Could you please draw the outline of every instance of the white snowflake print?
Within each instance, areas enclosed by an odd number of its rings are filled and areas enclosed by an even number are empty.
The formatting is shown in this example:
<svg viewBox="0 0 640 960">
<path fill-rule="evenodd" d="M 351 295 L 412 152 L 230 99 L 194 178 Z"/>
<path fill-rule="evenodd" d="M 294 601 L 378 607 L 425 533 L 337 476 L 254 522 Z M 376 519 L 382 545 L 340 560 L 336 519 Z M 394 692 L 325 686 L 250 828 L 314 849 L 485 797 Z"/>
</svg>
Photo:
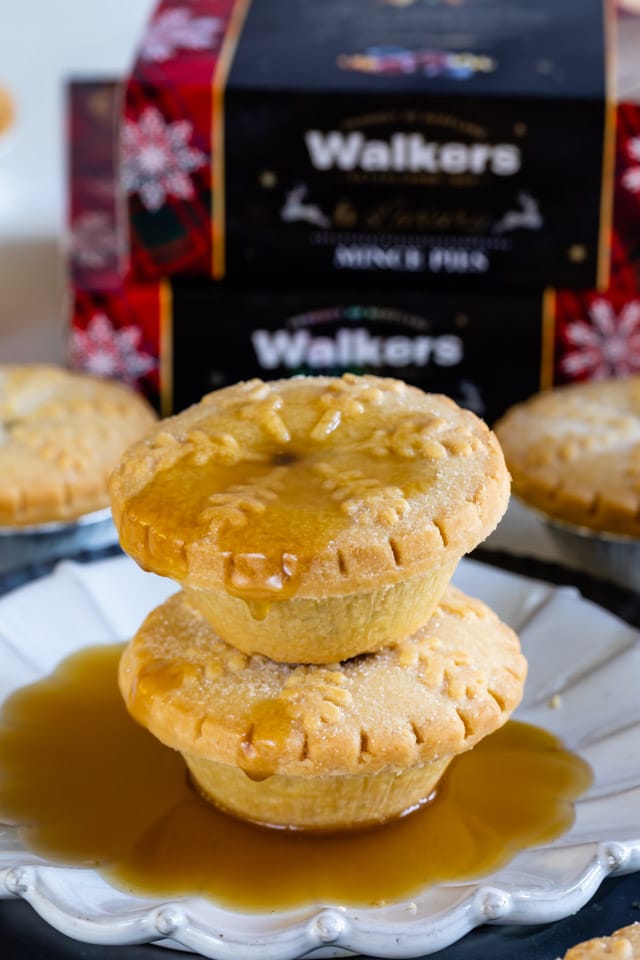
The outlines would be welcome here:
<svg viewBox="0 0 640 960">
<path fill-rule="evenodd" d="M 137 327 L 131 326 L 115 328 L 108 317 L 103 313 L 95 313 L 85 329 L 73 329 L 71 340 L 71 363 L 73 367 L 101 377 L 116 379 L 133 386 L 141 377 L 155 369 L 157 365 L 157 360 L 140 349 L 141 332 Z"/>
<path fill-rule="evenodd" d="M 622 182 L 625 188 L 634 193 L 640 193 L 640 137 L 635 137 L 630 140 L 627 146 L 628 154 L 631 159 L 636 165 L 632 165 L 627 168 L 622 176 Z"/>
<path fill-rule="evenodd" d="M 177 8 L 163 12 L 150 24 L 143 41 L 140 52 L 141 59 L 153 62 L 165 62 L 174 57 L 179 49 L 193 50 L 204 50 L 213 46 L 213 42 L 222 30 L 222 21 L 215 17 L 195 17 L 188 10 Z"/>
<path fill-rule="evenodd" d="M 632 300 L 625 304 L 618 313 L 607 300 L 601 298 L 593 301 L 589 311 L 589 319 L 573 321 L 567 325 L 566 336 L 572 348 L 561 361 L 563 372 L 572 377 L 587 377 L 594 380 L 640 372 L 640 299 Z"/>
<path fill-rule="evenodd" d="M 117 262 L 119 251 L 119 247 L 116 228 L 113 218 L 103 211 L 85 211 L 77 216 L 72 225 L 71 234 L 69 242 L 71 257 L 75 265 L 83 268 L 96 269 L 102 269 Z"/>
<path fill-rule="evenodd" d="M 169 196 L 188 201 L 195 195 L 190 174 L 207 164 L 208 158 L 202 151 L 189 145 L 193 127 L 189 120 L 166 122 L 157 107 L 149 106 L 143 110 L 137 122 L 129 120 L 125 122 L 122 135 L 122 175 L 124 188 L 129 193 L 138 193 L 143 204 L 147 210 L 155 212 L 164 205 Z"/>
</svg>

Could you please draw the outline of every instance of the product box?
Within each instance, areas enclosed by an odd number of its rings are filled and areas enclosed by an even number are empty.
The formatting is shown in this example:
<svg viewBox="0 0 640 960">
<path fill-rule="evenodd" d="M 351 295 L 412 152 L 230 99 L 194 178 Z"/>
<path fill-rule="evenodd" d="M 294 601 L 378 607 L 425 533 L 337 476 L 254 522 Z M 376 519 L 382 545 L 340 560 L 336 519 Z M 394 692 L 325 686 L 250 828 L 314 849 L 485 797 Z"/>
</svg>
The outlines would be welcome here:
<svg viewBox="0 0 640 960">
<path fill-rule="evenodd" d="M 69 226 L 67 248 L 69 271 L 74 285 L 81 288 L 112 289 L 120 287 L 125 270 L 126 233 L 124 229 L 122 200 L 116 177 L 123 89 L 121 84 L 111 79 L 95 78 L 70 83 L 67 88 L 66 133 L 67 155 L 67 221 Z"/>
<path fill-rule="evenodd" d="M 441 294 L 373 287 L 331 288 L 322 287 L 264 288 L 193 278 L 143 282 L 123 275 L 119 244 L 121 210 L 114 170 L 114 134 L 121 102 L 121 88 L 116 82 L 73 82 L 69 89 L 69 188 L 71 312 L 70 359 L 73 366 L 99 375 L 115 377 L 140 388 L 165 415 L 196 401 L 205 392 L 254 375 L 265 379 L 304 373 L 339 374 L 347 370 L 399 377 L 429 390 L 447 393 L 491 421 L 510 404 L 533 393 L 551 374 L 553 332 L 548 312 L 549 296 L 542 293 L 489 296 Z"/>
<path fill-rule="evenodd" d="M 605 0 L 322 0 L 161 0 L 146 27 L 125 92 L 125 120 L 121 142 L 121 177 L 127 196 L 130 268 L 138 280 L 188 273 L 267 286 L 302 276 L 307 284 L 352 286 L 362 282 L 402 289 L 541 289 L 549 285 L 582 288 L 604 287 L 609 279 L 614 115 L 609 77 L 611 40 Z"/>
<path fill-rule="evenodd" d="M 142 282 L 124 274 L 120 260 L 123 210 L 115 177 L 115 144 L 121 105 L 121 88 L 115 82 L 73 83 L 69 89 L 70 349 L 73 366 L 136 384 L 166 415 L 196 400 L 205 392 L 241 378 L 260 376 L 266 379 L 297 373 L 340 373 L 347 369 L 396 376 L 431 390 L 445 391 L 492 422 L 510 404 L 553 384 L 640 371 L 640 64 L 633 70 L 628 57 L 621 60 L 624 98 L 617 111 L 614 229 L 610 237 L 615 274 L 607 290 L 506 291 L 481 293 L 395 289 L 366 280 L 346 286 L 313 284 L 297 273 L 289 285 L 253 285 L 191 277 Z M 629 18 L 620 32 L 629 50 L 639 49 L 640 17 Z"/>
<path fill-rule="evenodd" d="M 69 361 L 72 366 L 103 376 L 121 380 L 139 389 L 157 404 L 160 390 L 159 358 L 161 353 L 158 324 L 161 284 L 127 284 L 124 278 L 123 238 L 123 205 L 116 178 L 117 151 L 122 105 L 123 84 L 113 80 L 95 78 L 69 83 L 67 90 L 67 240 L 66 244 L 71 322 L 69 345 Z"/>
<path fill-rule="evenodd" d="M 550 379 L 554 332 L 545 315 L 545 296 L 453 297 L 447 294 L 424 295 L 418 292 L 301 290 L 282 292 L 222 288 L 212 281 L 177 280 L 157 283 L 125 283 L 120 291 L 74 290 L 71 348 L 73 365 L 93 373 L 113 375 L 137 384 L 164 415 L 182 409 L 209 391 L 246 378 L 270 379 L 299 374 L 341 374 L 346 371 L 397 377 L 429 391 L 445 393 L 491 422 L 510 404 L 528 396 L 541 386 L 541 376 Z"/>
</svg>

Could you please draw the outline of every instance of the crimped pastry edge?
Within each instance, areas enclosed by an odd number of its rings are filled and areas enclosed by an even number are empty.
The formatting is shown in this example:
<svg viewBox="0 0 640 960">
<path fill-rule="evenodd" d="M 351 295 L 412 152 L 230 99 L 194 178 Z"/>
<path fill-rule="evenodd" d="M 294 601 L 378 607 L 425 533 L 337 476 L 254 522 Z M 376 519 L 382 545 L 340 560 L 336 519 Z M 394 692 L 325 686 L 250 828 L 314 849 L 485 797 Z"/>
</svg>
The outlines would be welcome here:
<svg viewBox="0 0 640 960">
<path fill-rule="evenodd" d="M 507 508 L 511 480 L 498 439 L 485 423 L 469 411 L 461 408 L 449 398 L 438 394 L 429 395 L 415 387 L 386 378 L 368 376 L 355 379 L 374 385 L 381 384 L 398 386 L 419 403 L 430 397 L 443 404 L 482 438 L 487 460 L 487 471 L 478 474 L 474 488 L 463 502 L 453 503 L 435 517 L 427 516 L 416 503 L 408 515 L 389 528 L 369 523 L 349 525 L 303 565 L 296 587 L 296 596 L 313 599 L 330 596 L 347 596 L 362 590 L 398 582 L 470 552 L 494 530 Z M 211 536 L 189 544 L 172 539 L 168 530 L 143 522 L 127 508 L 134 496 L 141 493 L 154 474 L 152 446 L 159 436 L 196 425 L 200 416 L 218 402 L 223 405 L 235 391 L 261 381 L 239 382 L 209 395 L 178 415 L 161 422 L 140 441 L 130 447 L 111 479 L 110 488 L 112 512 L 123 549 L 143 568 L 196 588 L 224 588 L 226 558 Z M 313 384 L 330 385 L 341 378 L 307 377 L 268 382 L 272 389 L 302 379 Z"/>
<path fill-rule="evenodd" d="M 484 604 L 449 586 L 433 618 L 402 646 L 329 667 L 279 665 L 260 657 L 248 658 L 222 642 L 181 591 L 152 612 L 124 652 L 120 663 L 119 686 L 130 713 L 165 744 L 182 752 L 237 766 L 238 755 L 252 720 L 247 698 L 239 694 L 240 708 L 217 717 L 214 713 L 216 702 L 215 687 L 208 691 L 213 709 L 204 711 L 179 698 L 150 696 L 142 707 L 136 702 L 141 676 L 148 665 L 148 653 L 140 653 L 158 632 L 181 638 L 175 640 L 178 657 L 184 650 L 184 637 L 199 637 L 209 651 L 214 644 L 232 663 L 231 672 L 251 668 L 281 670 L 283 686 L 293 669 L 299 670 L 301 683 L 308 685 L 307 676 L 319 677 L 321 691 L 326 679 L 331 686 L 331 670 L 351 671 L 370 658 L 381 658 L 385 676 L 398 667 L 398 657 L 412 657 L 414 640 L 446 638 L 448 629 L 463 630 L 461 637 L 481 633 L 482 656 L 492 661 L 484 688 L 464 689 L 459 700 L 443 697 L 445 703 L 427 704 L 429 692 L 439 696 L 444 688 L 414 685 L 425 705 L 423 716 L 404 710 L 390 722 L 384 710 L 398 710 L 397 691 L 388 685 L 381 700 L 379 691 L 375 691 L 376 721 L 370 729 L 346 727 L 345 721 L 306 725 L 305 720 L 293 722 L 285 740 L 274 746 L 270 760 L 273 772 L 292 776 L 345 775 L 400 769 L 464 752 L 506 722 L 521 699 L 527 667 L 516 634 Z M 450 684 L 443 672 L 440 684 Z"/>
<path fill-rule="evenodd" d="M 598 937 L 577 944 L 569 949 L 564 956 L 563 960 L 605 960 L 610 957 L 614 960 L 633 960 L 640 957 L 640 921 L 614 931 L 610 936 Z"/>
<path fill-rule="evenodd" d="M 592 531 L 596 534 L 616 534 L 640 540 L 640 499 L 622 475 L 629 465 L 620 467 L 620 451 L 626 452 L 640 443 L 640 376 L 567 384 L 541 391 L 509 408 L 494 426 L 512 477 L 512 491 L 521 501 L 552 519 Z M 526 459 L 533 444 L 541 445 L 545 438 L 538 428 L 548 422 L 550 431 L 565 419 L 568 424 L 580 422 L 581 405 L 592 413 L 600 406 L 603 421 L 627 418 L 629 422 L 636 421 L 638 429 L 610 450 L 610 465 L 604 486 L 590 478 L 588 465 L 580 469 L 578 481 L 566 477 L 562 457 L 557 453 L 555 459 L 549 455 L 549 462 L 528 463 Z M 573 433 L 569 431 L 554 438 L 554 442 L 593 442 L 587 431 Z M 529 444 L 525 439 L 532 428 L 535 435 Z M 591 447 L 587 446 L 584 452 L 586 459 L 591 455 Z M 636 492 L 640 473 L 636 470 Z"/>
<path fill-rule="evenodd" d="M 121 423 L 121 443 L 108 438 L 108 445 L 114 453 L 108 461 L 91 463 L 84 469 L 62 466 L 41 457 L 37 452 L 26 447 L 15 452 L 25 458 L 25 477 L 28 473 L 28 482 L 18 481 L 19 474 L 12 479 L 6 475 L 0 478 L 0 526 L 13 528 L 17 531 L 30 526 L 48 523 L 72 521 L 92 512 L 109 506 L 109 479 L 125 448 L 152 427 L 157 418 L 146 400 L 125 384 L 50 364 L 0 364 L 0 407 L 9 400 L 2 398 L 2 391 L 36 390 L 38 379 L 42 381 L 44 406 L 58 404 L 64 408 L 69 405 L 69 416 L 73 415 L 74 405 L 87 407 L 78 423 L 78 437 L 91 440 L 97 448 L 104 449 L 105 438 L 100 425 Z M 87 417 L 93 418 L 96 430 L 92 436 L 86 421 Z M 37 402 L 27 406 L 28 416 L 40 408 Z M 73 459 L 78 450 L 71 443 L 66 453 Z M 80 387 L 77 397 L 72 393 L 76 386 Z M 48 438 L 43 428 L 43 445 Z M 36 417 L 28 425 L 37 426 Z M 84 387 L 89 391 L 86 395 L 82 392 Z"/>
</svg>

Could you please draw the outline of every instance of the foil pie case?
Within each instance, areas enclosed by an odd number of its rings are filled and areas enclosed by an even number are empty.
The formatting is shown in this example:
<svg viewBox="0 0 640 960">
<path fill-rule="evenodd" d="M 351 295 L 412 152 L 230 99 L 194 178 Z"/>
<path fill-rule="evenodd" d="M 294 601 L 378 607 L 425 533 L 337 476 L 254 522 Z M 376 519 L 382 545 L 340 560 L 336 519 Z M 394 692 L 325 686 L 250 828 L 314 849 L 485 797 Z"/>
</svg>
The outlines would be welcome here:
<svg viewBox="0 0 640 960">
<path fill-rule="evenodd" d="M 55 522 L 23 527 L 0 527 L 0 575 L 16 572 L 26 568 L 63 559 L 88 550 L 98 550 L 117 543 L 117 533 L 112 520 L 110 509 L 107 507 L 84 515 L 71 522 Z"/>
<path fill-rule="evenodd" d="M 569 570 L 588 574 L 596 580 L 622 587 L 636 595 L 640 594 L 640 539 L 613 533 L 603 533 L 581 526 L 564 522 L 540 511 L 512 496 L 507 513 L 494 532 L 482 546 L 485 552 L 500 551 L 513 557 L 556 564 Z"/>
<path fill-rule="evenodd" d="M 640 591 L 640 540 L 622 535 L 599 533 L 584 527 L 574 526 L 546 518 L 546 525 L 558 549 L 567 565 L 583 570 L 595 576 L 636 592 Z"/>
</svg>

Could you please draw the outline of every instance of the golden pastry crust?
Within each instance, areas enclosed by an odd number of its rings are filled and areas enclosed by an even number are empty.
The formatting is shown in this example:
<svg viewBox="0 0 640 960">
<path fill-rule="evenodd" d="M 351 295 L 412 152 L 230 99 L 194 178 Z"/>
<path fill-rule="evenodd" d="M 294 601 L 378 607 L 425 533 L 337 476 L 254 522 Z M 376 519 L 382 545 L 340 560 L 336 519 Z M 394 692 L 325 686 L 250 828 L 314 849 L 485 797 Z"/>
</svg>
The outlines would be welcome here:
<svg viewBox="0 0 640 960">
<path fill-rule="evenodd" d="M 185 754 L 184 758 L 195 786 L 203 797 L 225 812 L 264 826 L 320 832 L 359 829 L 376 826 L 413 811 L 431 800 L 438 784 L 451 761 L 451 757 L 412 766 L 400 771 L 384 771 L 336 776 L 306 777 L 277 774 L 257 781 L 250 778 L 239 768 Z"/>
<path fill-rule="evenodd" d="M 342 378 L 308 377 L 263 383 L 257 379 L 209 394 L 201 403 L 160 424 L 149 436 L 128 451 L 111 482 L 112 508 L 123 548 L 142 566 L 196 588 L 224 590 L 244 600 L 269 603 L 294 596 L 314 598 L 345 595 L 401 581 L 462 556 L 491 533 L 506 508 L 510 481 L 498 442 L 484 423 L 443 396 L 425 394 L 396 380 L 348 375 Z"/>
<path fill-rule="evenodd" d="M 18 527 L 73 519 L 83 514 L 108 506 L 108 479 L 123 450 L 152 426 L 155 416 L 145 401 L 131 390 L 121 385 L 46 365 L 0 366 L 0 526 Z"/>
<path fill-rule="evenodd" d="M 495 427 L 513 478 L 513 491 L 524 502 L 556 519 L 604 533 L 608 532 L 635 537 L 640 536 L 640 376 L 613 381 L 593 382 L 562 387 L 541 393 L 508 411 Z"/>
<path fill-rule="evenodd" d="M 609 957 L 613 960 L 640 960 L 640 923 L 635 923 L 616 931 L 610 936 L 595 938 L 577 945 L 568 950 L 562 960 L 604 960 Z"/>
<path fill-rule="evenodd" d="M 337 596 L 320 599 L 297 597 L 278 603 L 247 603 L 222 590 L 203 590 L 185 588 L 193 605 L 198 608 L 221 638 L 246 654 L 258 653 L 280 662 L 323 664 L 341 661 L 360 654 L 374 652 L 411 634 L 429 619 L 453 574 L 459 558 L 454 556 L 451 561 L 405 580 L 347 596 Z"/>
<path fill-rule="evenodd" d="M 151 613 L 123 654 L 118 681 L 130 714 L 164 743 L 189 756 L 241 768 L 251 777 L 259 779 L 277 774 L 305 778 L 402 771 L 409 767 L 449 758 L 468 749 L 507 720 L 521 698 L 527 666 L 516 636 L 488 607 L 449 586 L 433 618 L 413 636 L 390 648 L 331 666 L 298 666 L 273 662 L 261 656 L 249 657 L 224 643 L 181 591 Z"/>
</svg>

